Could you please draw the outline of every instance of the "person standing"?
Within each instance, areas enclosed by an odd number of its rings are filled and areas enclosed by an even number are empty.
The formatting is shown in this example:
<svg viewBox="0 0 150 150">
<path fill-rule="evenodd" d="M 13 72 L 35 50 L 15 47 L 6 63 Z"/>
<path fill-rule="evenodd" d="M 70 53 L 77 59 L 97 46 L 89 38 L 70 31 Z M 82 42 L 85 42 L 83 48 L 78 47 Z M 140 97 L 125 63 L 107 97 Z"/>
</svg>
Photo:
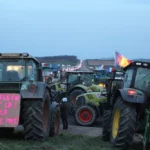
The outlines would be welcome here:
<svg viewBox="0 0 150 150">
<path fill-rule="evenodd" d="M 61 117 L 63 125 L 63 129 L 68 129 L 68 105 L 67 98 L 65 97 L 63 97 L 60 105 Z"/>
</svg>

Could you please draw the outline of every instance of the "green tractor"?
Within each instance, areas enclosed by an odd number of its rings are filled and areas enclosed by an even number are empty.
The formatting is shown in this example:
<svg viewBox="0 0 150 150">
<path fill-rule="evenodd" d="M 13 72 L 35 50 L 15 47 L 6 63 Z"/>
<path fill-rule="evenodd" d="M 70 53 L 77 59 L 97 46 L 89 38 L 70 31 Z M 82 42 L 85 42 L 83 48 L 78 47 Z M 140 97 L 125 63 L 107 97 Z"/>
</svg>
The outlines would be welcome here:
<svg viewBox="0 0 150 150">
<path fill-rule="evenodd" d="M 106 91 L 102 91 L 100 92 L 92 92 L 86 93 L 79 95 L 76 99 L 76 106 L 74 108 L 75 113 L 74 116 L 76 121 L 79 125 L 86 126 L 91 126 L 95 122 L 98 117 L 102 117 L 103 116 L 104 108 L 104 104 L 106 103 L 107 99 L 107 93 Z M 102 85 L 107 88 L 108 86 L 108 84 L 113 77 L 115 77 L 115 79 L 119 79 L 122 80 L 124 73 L 121 71 L 114 71 L 110 73 L 112 74 L 111 75 L 108 80 L 108 78 L 104 79 L 106 80 L 103 79 L 104 82 L 100 84 L 104 84 Z"/>
<path fill-rule="evenodd" d="M 93 72 L 89 71 L 70 71 L 66 72 L 66 83 L 67 87 L 66 88 L 66 92 L 68 99 L 70 107 L 70 114 L 74 113 L 74 107 L 76 104 L 76 100 L 77 96 L 78 96 L 85 93 L 92 92 L 106 92 L 106 89 L 98 85 L 92 83 L 94 82 L 92 82 L 93 76 Z"/>
<path fill-rule="evenodd" d="M 74 112 L 74 107 L 76 103 L 76 97 L 82 94 L 90 92 L 106 92 L 106 87 L 105 89 L 104 84 L 98 85 L 94 84 L 93 81 L 93 72 L 91 71 L 67 71 L 63 76 L 63 82 L 61 79 L 59 83 L 50 84 L 50 88 L 56 91 L 61 94 L 62 93 L 66 93 L 67 98 L 68 96 L 69 107 L 70 105 L 69 110 L 70 114 L 73 114 Z"/>
<path fill-rule="evenodd" d="M 93 124 L 97 119 L 98 117 L 102 115 L 103 111 L 102 102 L 103 104 L 106 100 L 107 101 L 106 93 L 100 92 L 88 92 L 90 93 L 86 93 L 79 95 L 76 99 L 76 105 L 74 107 L 74 116 L 77 123 L 82 126 L 89 126 L 93 125 Z"/>
<path fill-rule="evenodd" d="M 118 87 L 114 86 L 113 86 L 116 81 L 117 80 L 112 80 L 110 84 L 107 103 L 106 104 L 106 108 L 104 112 L 103 119 L 103 139 L 106 140 L 110 140 L 110 141 L 114 147 L 127 148 L 132 145 L 133 140 L 134 136 L 135 135 L 139 134 L 143 136 L 143 149 L 145 150 L 146 146 L 150 139 L 150 63 L 147 62 L 135 61 L 124 68 L 125 74 L 124 80 L 122 81 L 123 85 Z"/>
<path fill-rule="evenodd" d="M 43 141 L 49 137 L 49 136 L 53 136 L 58 135 L 59 131 L 60 119 L 60 111 L 59 104 L 53 99 L 51 90 L 48 85 L 42 81 L 42 65 L 38 60 L 31 56 L 27 53 L 0 53 L 0 130 L 1 136 L 9 136 L 14 130 L 18 125 L 23 125 L 24 129 L 24 138 L 27 140 L 32 140 Z"/>
</svg>

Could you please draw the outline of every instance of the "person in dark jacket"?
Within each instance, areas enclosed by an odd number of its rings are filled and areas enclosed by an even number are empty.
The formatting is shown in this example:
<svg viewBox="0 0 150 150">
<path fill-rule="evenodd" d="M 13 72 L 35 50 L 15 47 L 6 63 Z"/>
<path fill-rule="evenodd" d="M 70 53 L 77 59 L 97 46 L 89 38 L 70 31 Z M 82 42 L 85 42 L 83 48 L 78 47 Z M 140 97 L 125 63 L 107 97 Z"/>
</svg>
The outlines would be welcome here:
<svg viewBox="0 0 150 150">
<path fill-rule="evenodd" d="M 63 129 L 68 129 L 68 104 L 67 99 L 65 96 L 64 99 L 63 97 L 60 105 L 61 117 L 63 125 Z"/>
</svg>

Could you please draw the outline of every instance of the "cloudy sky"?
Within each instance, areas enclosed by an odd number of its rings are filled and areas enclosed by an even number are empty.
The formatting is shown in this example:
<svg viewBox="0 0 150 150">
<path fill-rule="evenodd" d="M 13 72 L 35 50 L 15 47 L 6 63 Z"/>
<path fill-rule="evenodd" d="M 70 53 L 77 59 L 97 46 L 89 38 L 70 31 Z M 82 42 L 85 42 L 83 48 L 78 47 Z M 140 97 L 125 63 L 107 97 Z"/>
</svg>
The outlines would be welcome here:
<svg viewBox="0 0 150 150">
<path fill-rule="evenodd" d="M 119 52 L 130 59 L 139 58 L 150 58 L 150 0 L 0 0 L 0 52 L 28 52 L 35 56 L 44 56 L 67 55 L 76 55 L 79 59 L 110 57 L 114 57 L 115 51 Z"/>
</svg>

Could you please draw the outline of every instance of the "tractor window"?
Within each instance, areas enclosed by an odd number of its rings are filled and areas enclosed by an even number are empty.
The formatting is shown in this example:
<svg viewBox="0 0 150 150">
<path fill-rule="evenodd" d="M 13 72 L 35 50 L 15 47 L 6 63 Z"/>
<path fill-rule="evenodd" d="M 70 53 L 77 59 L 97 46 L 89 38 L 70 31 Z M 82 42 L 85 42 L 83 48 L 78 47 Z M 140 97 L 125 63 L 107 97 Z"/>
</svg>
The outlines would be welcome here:
<svg viewBox="0 0 150 150">
<path fill-rule="evenodd" d="M 82 74 L 81 77 L 80 81 L 81 79 L 81 84 L 83 81 L 85 85 L 88 86 L 92 85 L 92 78 L 93 80 L 92 74 Z"/>
<path fill-rule="evenodd" d="M 78 76 L 75 74 L 70 74 L 68 79 L 68 83 L 72 83 L 76 81 L 77 81 Z"/>
<path fill-rule="evenodd" d="M 143 90 L 147 92 L 149 92 L 150 86 L 150 69 L 146 68 L 139 68 L 138 67 L 136 76 L 135 81 L 135 88 Z"/>
<path fill-rule="evenodd" d="M 21 81 L 25 76 L 25 61 L 21 59 L 0 59 L 0 81 Z"/>
<path fill-rule="evenodd" d="M 125 74 L 124 81 L 124 88 L 129 88 L 131 84 L 133 73 L 134 70 L 132 69 L 128 70 L 127 70 Z"/>
<path fill-rule="evenodd" d="M 37 68 L 35 62 L 32 61 L 34 60 L 29 60 L 27 63 L 27 68 L 28 72 L 27 75 L 28 79 L 31 79 L 35 81 L 37 80 Z"/>
</svg>

